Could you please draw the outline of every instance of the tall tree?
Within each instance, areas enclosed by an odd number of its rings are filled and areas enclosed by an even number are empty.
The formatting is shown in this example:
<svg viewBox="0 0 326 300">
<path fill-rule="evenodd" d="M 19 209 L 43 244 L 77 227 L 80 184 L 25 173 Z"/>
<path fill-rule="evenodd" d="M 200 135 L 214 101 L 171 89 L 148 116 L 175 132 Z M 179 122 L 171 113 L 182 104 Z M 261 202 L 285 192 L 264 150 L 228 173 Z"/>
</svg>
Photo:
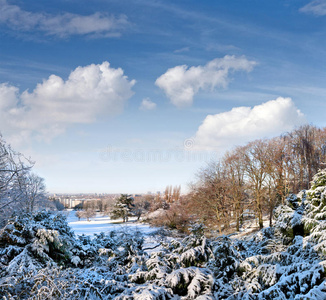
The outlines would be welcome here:
<svg viewBox="0 0 326 300">
<path fill-rule="evenodd" d="M 124 223 L 128 221 L 128 218 L 131 214 L 132 210 L 134 206 L 133 201 L 134 203 L 134 198 L 127 194 L 121 194 L 121 195 L 117 200 L 111 212 L 111 218 L 114 219 L 122 218 Z"/>
<path fill-rule="evenodd" d="M 321 129 L 311 125 L 304 125 L 291 132 L 286 135 L 286 139 L 288 143 L 288 152 L 292 159 L 293 167 L 293 173 L 292 192 L 297 192 L 302 189 L 307 189 L 311 180 L 313 174 L 317 173 L 320 168 L 324 166 L 326 155 L 326 133 L 325 128 Z"/>
<path fill-rule="evenodd" d="M 172 189 L 173 191 L 172 186 L 173 185 L 168 185 L 170 186 L 166 186 L 166 188 L 164 192 L 164 198 L 165 202 L 169 204 L 173 202 L 173 196 Z"/>
<path fill-rule="evenodd" d="M 266 140 L 257 140 L 241 148 L 244 161 L 245 175 L 251 188 L 252 193 L 254 200 L 254 209 L 258 219 L 259 228 L 263 228 L 263 214 L 264 188 L 265 180 L 267 176 L 267 164 L 266 153 L 268 148 L 268 144 Z"/>
<path fill-rule="evenodd" d="M 204 224 L 215 224 L 218 228 L 220 233 L 230 225 L 230 210 L 231 204 L 229 196 L 229 187 L 224 173 L 219 162 L 217 163 L 211 163 L 197 174 L 198 179 L 197 183 L 192 186 L 192 190 L 190 200 L 192 203 L 192 212 L 196 214 Z"/>
<path fill-rule="evenodd" d="M 239 231 L 240 227 L 241 220 L 243 219 L 243 215 L 244 207 L 246 199 L 244 175 L 244 162 L 243 158 L 240 154 L 239 148 L 237 148 L 231 152 L 226 153 L 223 159 L 223 167 L 225 170 L 227 179 L 226 183 L 229 187 L 229 195 L 231 202 L 233 214 L 236 222 L 236 230 Z"/>
</svg>

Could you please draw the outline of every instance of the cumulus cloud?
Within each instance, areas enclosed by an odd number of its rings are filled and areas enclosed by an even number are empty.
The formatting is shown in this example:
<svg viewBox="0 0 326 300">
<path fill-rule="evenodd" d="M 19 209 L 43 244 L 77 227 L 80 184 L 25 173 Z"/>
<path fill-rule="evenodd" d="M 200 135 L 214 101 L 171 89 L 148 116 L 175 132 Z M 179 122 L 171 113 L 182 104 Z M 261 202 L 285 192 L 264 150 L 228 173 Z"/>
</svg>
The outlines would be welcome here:
<svg viewBox="0 0 326 300">
<path fill-rule="evenodd" d="M 12 136 L 12 141 L 20 140 L 32 136 L 49 139 L 65 131 L 68 126 L 72 124 L 94 122 L 99 115 L 110 115 L 118 113 L 122 111 L 125 103 L 133 95 L 132 88 L 136 81 L 133 80 L 129 81 L 120 68 L 116 69 L 111 67 L 107 61 L 97 65 L 94 64 L 83 67 L 79 67 L 70 73 L 69 77 L 65 82 L 60 76 L 52 75 L 41 83 L 37 84 L 36 88 L 31 93 L 27 90 L 21 93 L 19 92 L 18 88 L 5 83 L 0 84 L 0 128 Z"/>
<path fill-rule="evenodd" d="M 142 110 L 152 110 L 156 108 L 156 103 L 152 102 L 149 98 L 144 98 L 141 103 L 140 108 Z"/>
<path fill-rule="evenodd" d="M 232 71 L 238 71 L 243 70 L 248 72 L 251 71 L 256 64 L 256 62 L 247 60 L 244 56 L 241 57 L 229 56 L 228 55 L 223 58 L 217 58 L 209 62 L 203 66 L 189 67 L 186 65 L 181 65 L 167 70 L 167 72 L 162 75 L 156 80 L 155 84 L 164 91 L 167 96 L 175 106 L 180 107 L 188 106 L 192 104 L 194 95 L 200 90 L 212 90 L 218 87 L 226 87 L 229 81 L 229 73 Z"/>
<path fill-rule="evenodd" d="M 309 3 L 300 9 L 300 11 L 306 13 L 310 13 L 318 16 L 322 16 L 326 15 L 326 1 L 324 0 L 316 0 Z"/>
<path fill-rule="evenodd" d="M 222 153 L 227 149 L 233 146 L 245 143 L 255 139 L 276 136 L 284 132 L 292 130 L 296 126 L 306 123 L 305 117 L 290 98 L 284 98 L 280 97 L 278 98 L 253 107 L 238 107 L 234 108 L 230 111 L 214 115 L 208 115 L 199 128 L 194 138 L 195 146 L 198 150 L 214 150 Z"/>
<path fill-rule="evenodd" d="M 124 15 L 117 17 L 98 12 L 91 15 L 85 16 L 69 13 L 65 13 L 58 15 L 53 15 L 45 13 L 39 13 L 29 12 L 21 9 L 20 6 L 8 4 L 6 0 L 0 0 L 0 24 L 3 24 L 14 30 L 23 31 L 41 31 L 48 35 L 54 35 L 60 37 L 64 37 L 72 35 L 84 35 L 119 36 L 124 28 L 129 24 L 127 19 Z"/>
</svg>

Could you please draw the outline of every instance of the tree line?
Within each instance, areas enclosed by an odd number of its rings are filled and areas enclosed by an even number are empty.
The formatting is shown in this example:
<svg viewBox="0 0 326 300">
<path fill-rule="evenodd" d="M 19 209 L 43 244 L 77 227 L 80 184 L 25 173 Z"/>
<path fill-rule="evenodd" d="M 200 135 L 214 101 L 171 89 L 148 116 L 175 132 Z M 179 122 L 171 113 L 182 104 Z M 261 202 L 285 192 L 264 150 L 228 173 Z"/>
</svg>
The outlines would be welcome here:
<svg viewBox="0 0 326 300">
<path fill-rule="evenodd" d="M 284 204 L 286 197 L 291 193 L 297 193 L 303 189 L 307 189 L 313 175 L 326 166 L 326 128 L 320 128 L 310 125 L 304 125 L 292 131 L 271 139 L 261 139 L 250 142 L 243 146 L 239 146 L 230 151 L 226 152 L 220 160 L 210 162 L 196 174 L 196 180 L 190 186 L 190 193 L 178 201 L 171 204 L 169 210 L 166 214 L 167 221 L 174 227 L 184 229 L 191 220 L 201 222 L 210 228 L 217 228 L 221 232 L 230 230 L 239 230 L 245 218 L 256 218 L 259 228 L 263 228 L 263 217 L 268 215 L 271 226 L 274 208 L 280 204 Z"/>
</svg>

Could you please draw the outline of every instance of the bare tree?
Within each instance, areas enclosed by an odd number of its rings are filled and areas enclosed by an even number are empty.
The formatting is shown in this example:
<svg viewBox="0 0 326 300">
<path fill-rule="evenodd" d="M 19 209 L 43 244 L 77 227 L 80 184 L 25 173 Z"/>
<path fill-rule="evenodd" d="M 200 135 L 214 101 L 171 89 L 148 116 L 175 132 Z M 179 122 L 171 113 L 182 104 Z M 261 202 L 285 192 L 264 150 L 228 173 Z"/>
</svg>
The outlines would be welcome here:
<svg viewBox="0 0 326 300">
<path fill-rule="evenodd" d="M 154 196 L 152 195 L 145 195 L 141 197 L 134 199 L 134 206 L 132 209 L 133 214 L 137 217 L 138 221 L 142 215 L 147 212 L 148 212 L 154 200 Z"/>
<path fill-rule="evenodd" d="M 14 151 L 3 139 L 0 134 L 0 215 L 3 222 L 10 216 L 13 211 L 19 212 L 19 211 L 24 209 L 22 201 L 22 191 L 17 183 L 21 179 L 25 177 L 30 171 L 33 165 L 31 161 L 19 153 Z"/>
<path fill-rule="evenodd" d="M 227 183 L 227 179 L 220 163 L 210 163 L 206 168 L 202 169 L 197 175 L 198 181 L 191 186 L 192 191 L 188 198 L 191 203 L 190 211 L 198 216 L 201 222 L 207 225 L 216 225 L 221 233 L 223 229 L 229 228 L 230 222 L 230 210 L 231 202 L 229 196 L 229 187 Z"/>
<path fill-rule="evenodd" d="M 166 187 L 164 194 L 164 200 L 167 201 L 165 202 L 169 204 L 173 202 L 172 186 L 173 185 L 170 185 Z"/>
<path fill-rule="evenodd" d="M 174 186 L 172 194 L 172 202 L 175 202 L 180 200 L 181 192 L 181 187 L 180 185 L 178 186 Z"/>
<path fill-rule="evenodd" d="M 43 208 L 47 204 L 48 200 L 46 196 L 46 190 L 45 186 L 44 179 L 40 177 L 34 173 L 29 172 L 23 176 L 17 176 L 17 183 L 20 190 L 20 194 L 22 198 L 22 203 L 24 203 L 25 208 L 26 212 L 33 212 L 36 207 Z"/>
<path fill-rule="evenodd" d="M 241 155 L 243 155 L 245 172 L 245 176 L 251 189 L 254 200 L 254 210 L 257 216 L 258 220 L 259 228 L 263 228 L 263 208 L 265 180 L 267 176 L 267 166 L 266 153 L 268 148 L 268 144 L 266 140 L 257 140 L 246 145 L 248 146 L 241 147 Z"/>
<path fill-rule="evenodd" d="M 244 165 L 244 160 L 238 147 L 234 151 L 226 153 L 223 159 L 223 167 L 225 170 L 227 179 L 226 183 L 229 187 L 229 195 L 231 202 L 233 213 L 235 219 L 236 225 L 236 230 L 239 231 L 240 227 L 241 220 L 243 220 L 243 215 L 244 207 L 247 196 L 245 192 L 246 184 L 245 185 L 244 174 L 245 170 Z"/>
<path fill-rule="evenodd" d="M 94 209 L 90 208 L 87 209 L 83 211 L 82 212 L 82 217 L 86 218 L 88 222 L 89 220 L 90 222 L 90 218 L 95 217 L 96 213 Z"/>
<path fill-rule="evenodd" d="M 79 222 L 80 220 L 80 219 L 84 217 L 84 212 L 81 210 L 77 210 L 79 211 L 76 211 L 75 215 L 78 219 Z"/>
</svg>

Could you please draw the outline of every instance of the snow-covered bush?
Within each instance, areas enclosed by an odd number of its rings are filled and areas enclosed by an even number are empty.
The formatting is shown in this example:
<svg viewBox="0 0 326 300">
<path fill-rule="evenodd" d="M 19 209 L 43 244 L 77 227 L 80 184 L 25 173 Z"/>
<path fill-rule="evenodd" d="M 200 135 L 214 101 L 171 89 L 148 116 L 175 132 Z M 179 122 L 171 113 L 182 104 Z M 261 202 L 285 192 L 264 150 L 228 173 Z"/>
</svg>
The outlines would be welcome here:
<svg viewBox="0 0 326 300">
<path fill-rule="evenodd" d="M 69 250 L 74 240 L 74 236 L 66 222 L 64 216 L 58 215 L 52 215 L 46 211 L 34 214 L 26 214 L 17 216 L 10 219 L 5 227 L 0 232 L 0 250 L 3 254 L 2 261 L 6 259 L 5 264 L 8 264 L 13 258 L 13 249 L 15 249 L 15 255 L 19 254 L 23 252 L 31 257 L 43 266 L 50 262 L 62 264 L 67 263 L 70 257 L 70 252 Z"/>
<path fill-rule="evenodd" d="M 311 189 L 289 197 L 283 206 L 278 207 L 275 212 L 276 218 L 275 227 L 261 230 L 255 233 L 238 239 L 232 235 L 209 239 L 204 236 L 202 226 L 194 226 L 189 230 L 193 233 L 183 238 L 167 238 L 148 252 L 143 248 L 144 238 L 140 233 L 112 232 L 107 235 L 103 233 L 91 237 L 87 236 L 75 237 L 68 226 L 64 217 L 45 213 L 21 216 L 10 220 L 0 232 L 0 297 L 7 299 L 87 299 L 145 300 L 164 299 L 184 300 L 189 299 L 258 299 L 326 299 L 326 220 L 324 216 L 326 203 L 326 171 L 322 171 L 314 177 Z"/>
</svg>

